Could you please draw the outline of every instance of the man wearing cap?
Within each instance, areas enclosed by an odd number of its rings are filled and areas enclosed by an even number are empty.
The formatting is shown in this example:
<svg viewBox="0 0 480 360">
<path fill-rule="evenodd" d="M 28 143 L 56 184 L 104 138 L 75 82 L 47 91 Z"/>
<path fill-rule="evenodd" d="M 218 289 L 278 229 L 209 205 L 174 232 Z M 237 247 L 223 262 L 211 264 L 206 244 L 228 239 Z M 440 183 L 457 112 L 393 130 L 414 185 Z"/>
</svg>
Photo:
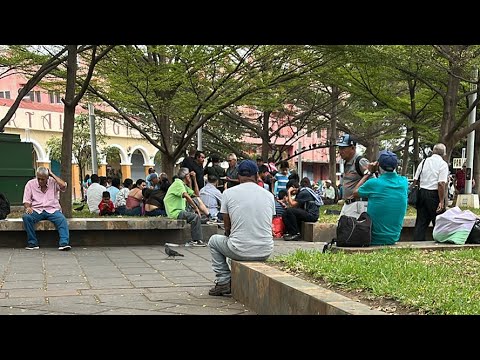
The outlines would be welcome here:
<svg viewBox="0 0 480 360">
<path fill-rule="evenodd" d="M 344 162 L 343 187 L 343 198 L 345 202 L 342 208 L 340 215 L 352 216 L 353 217 L 358 218 L 362 212 L 366 212 L 368 203 L 366 198 L 353 198 L 353 192 L 358 188 L 358 184 L 362 177 L 368 172 L 368 178 L 372 177 L 372 174 L 368 170 L 369 161 L 356 152 L 357 141 L 349 134 L 343 134 L 336 145 L 339 149 L 339 153 Z M 361 174 L 357 170 L 357 164 Z"/>
<path fill-rule="evenodd" d="M 221 212 L 223 216 L 225 235 L 211 235 L 208 244 L 212 257 L 212 268 L 216 275 L 215 286 L 209 290 L 209 295 L 214 296 L 229 295 L 231 291 L 231 272 L 226 258 L 242 261 L 265 261 L 273 252 L 272 218 L 275 214 L 275 201 L 272 193 L 257 185 L 258 168 L 255 162 L 251 160 L 244 160 L 237 165 L 239 185 L 225 190 L 222 194 Z"/>
<path fill-rule="evenodd" d="M 359 183 L 359 188 L 354 191 L 354 196 L 368 198 L 368 208 L 367 212 L 370 216 L 372 220 L 371 245 L 393 245 L 399 240 L 407 207 L 408 181 L 406 177 L 396 174 L 396 168 L 398 163 L 396 154 L 387 150 L 384 150 L 379 153 L 378 161 L 368 164 L 368 172 L 374 172 L 378 170 L 380 176 L 377 178 L 370 178 L 366 173 Z"/>
</svg>

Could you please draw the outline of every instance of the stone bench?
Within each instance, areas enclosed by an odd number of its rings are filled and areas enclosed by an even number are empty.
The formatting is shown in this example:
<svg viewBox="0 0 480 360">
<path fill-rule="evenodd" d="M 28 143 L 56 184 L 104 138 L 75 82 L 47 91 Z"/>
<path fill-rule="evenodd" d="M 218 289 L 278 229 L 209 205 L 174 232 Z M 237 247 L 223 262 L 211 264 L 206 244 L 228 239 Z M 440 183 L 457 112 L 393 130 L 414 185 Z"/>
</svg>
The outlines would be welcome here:
<svg viewBox="0 0 480 360">
<path fill-rule="evenodd" d="M 190 227 L 185 220 L 175 220 L 164 217 L 153 217 L 149 218 L 139 217 L 100 217 L 96 218 L 73 218 L 67 219 L 69 225 L 70 241 L 71 246 L 99 246 L 122 245 L 163 245 L 167 242 L 172 243 L 182 244 L 191 239 Z M 0 247 L 21 247 L 26 245 L 27 238 L 21 218 L 9 218 L 0 221 Z M 37 237 L 41 246 L 58 246 L 58 234 L 53 223 L 45 220 L 36 224 Z M 209 237 L 218 231 L 218 226 L 204 224 L 202 228 L 204 235 L 204 241 L 208 241 Z"/>
<path fill-rule="evenodd" d="M 337 224 L 313 222 L 302 222 L 301 229 L 301 233 L 304 241 L 313 242 L 328 242 L 336 237 L 336 232 Z M 412 241 L 416 218 L 411 216 L 406 216 L 404 220 L 399 242 L 400 241 Z M 432 233 L 433 229 L 432 223 L 427 230 L 425 240 L 429 241 L 433 241 Z"/>
</svg>

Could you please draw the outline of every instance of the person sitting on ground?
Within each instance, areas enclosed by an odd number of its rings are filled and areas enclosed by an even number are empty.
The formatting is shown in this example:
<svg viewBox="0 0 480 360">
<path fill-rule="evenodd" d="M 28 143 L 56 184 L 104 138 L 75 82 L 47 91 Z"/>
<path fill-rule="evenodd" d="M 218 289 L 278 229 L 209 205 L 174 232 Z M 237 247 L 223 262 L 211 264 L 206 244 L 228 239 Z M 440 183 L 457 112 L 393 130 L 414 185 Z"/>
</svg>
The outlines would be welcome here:
<svg viewBox="0 0 480 360">
<path fill-rule="evenodd" d="M 260 166 L 259 167 L 259 177 L 263 182 L 263 187 L 268 191 L 273 193 L 274 188 L 273 187 L 273 177 L 270 173 L 267 166 L 264 164 Z"/>
<path fill-rule="evenodd" d="M 314 222 L 318 221 L 319 213 L 319 207 L 324 204 L 319 196 L 311 189 L 310 180 L 306 177 L 304 177 L 299 184 L 295 181 L 288 182 L 287 195 L 286 197 L 288 206 L 282 217 L 285 225 L 285 230 L 284 241 L 296 241 L 301 239 L 300 228 L 301 222 Z"/>
<path fill-rule="evenodd" d="M 215 219 L 222 220 L 222 216 L 219 212 L 220 206 L 221 206 L 222 194 L 217 186 L 218 181 L 218 177 L 214 174 L 209 174 L 207 178 L 207 184 L 199 191 L 200 198 L 208 209 L 209 213 L 211 219 Z"/>
<path fill-rule="evenodd" d="M 225 226 L 225 235 L 211 235 L 208 244 L 212 258 L 212 268 L 215 273 L 215 286 L 209 290 L 209 295 L 214 296 L 227 295 L 231 293 L 231 272 L 226 258 L 242 261 L 265 261 L 273 252 L 272 218 L 275 214 L 275 202 L 272 194 L 259 187 L 256 183 L 258 168 L 255 162 L 251 160 L 244 160 L 238 164 L 237 172 L 240 185 L 226 189 L 222 194 L 222 203 L 220 212 L 222 213 Z"/>
<path fill-rule="evenodd" d="M 118 177 L 114 177 L 111 182 L 111 186 L 107 188 L 107 191 L 110 193 L 110 197 L 113 203 L 115 203 L 117 195 L 120 189 L 120 184 L 121 182 L 119 178 Z"/>
<path fill-rule="evenodd" d="M 92 174 L 90 178 L 91 183 L 87 190 L 87 204 L 90 212 L 93 213 L 99 214 L 98 204 L 101 202 L 103 192 L 106 191 L 106 187 L 100 184 L 100 177 L 96 174 Z M 103 177 L 105 180 L 106 182 L 106 177 Z"/>
<path fill-rule="evenodd" d="M 114 203 L 111 201 L 110 196 L 110 192 L 108 191 L 104 191 L 102 195 L 102 200 L 99 204 L 98 206 L 99 210 L 99 215 L 102 216 L 109 215 L 113 215 L 115 214 L 115 210 Z"/>
<path fill-rule="evenodd" d="M 327 179 L 325 182 L 324 196 L 322 196 L 322 199 L 325 205 L 331 205 L 335 203 L 335 190 L 331 183 L 331 180 Z"/>
<path fill-rule="evenodd" d="M 71 249 L 69 242 L 69 230 L 68 223 L 62 211 L 59 201 L 59 191 L 65 192 L 67 186 L 66 182 L 51 172 L 48 168 L 41 166 L 36 170 L 36 178 L 28 181 L 24 187 L 23 202 L 25 212 L 22 217 L 24 227 L 26 231 L 28 244 L 26 249 L 31 250 L 39 249 L 38 240 L 35 231 L 35 224 L 42 220 L 47 220 L 52 222 L 55 226 L 59 235 L 59 250 L 63 251 L 67 251 Z"/>
<path fill-rule="evenodd" d="M 279 165 L 280 169 L 275 175 L 272 179 L 274 183 L 273 186 L 274 189 L 273 194 L 278 197 L 278 193 L 281 189 L 286 190 L 286 185 L 288 181 L 291 174 L 289 171 L 289 165 L 287 161 L 281 161 Z"/>
<path fill-rule="evenodd" d="M 120 215 L 124 215 L 126 210 L 126 202 L 130 191 L 133 186 L 133 180 L 129 178 L 126 178 L 123 183 L 123 187 L 121 188 L 117 194 L 116 199 L 114 203 L 114 205 L 116 209 L 116 213 Z"/>
<path fill-rule="evenodd" d="M 277 216 L 283 216 L 284 213 L 287 206 L 286 200 L 287 192 L 286 190 L 280 190 L 278 194 L 278 196 L 275 202 L 276 217 Z"/>
<path fill-rule="evenodd" d="M 368 198 L 368 207 L 367 212 L 370 216 L 372 221 L 371 236 L 371 245 L 392 245 L 399 241 L 405 215 L 407 209 L 408 187 L 408 181 L 406 177 L 398 175 L 395 170 L 398 162 L 396 154 L 385 149 L 379 153 L 378 161 L 368 164 L 369 173 L 379 171 L 380 176 L 377 178 L 370 178 L 366 173 L 359 183 L 359 187 L 355 190 L 353 194 L 356 198 L 361 197 Z"/>
<path fill-rule="evenodd" d="M 146 183 L 144 179 L 138 179 L 136 182 L 136 186 L 131 189 L 127 198 L 126 205 L 125 215 L 134 216 L 138 216 L 142 215 L 143 199 L 142 190 L 146 187 Z"/>
<path fill-rule="evenodd" d="M 203 241 L 203 234 L 201 224 L 201 211 L 197 205 L 193 200 L 191 196 L 195 193 L 190 186 L 192 181 L 192 177 L 195 178 L 195 174 L 191 175 L 188 168 L 183 167 L 177 172 L 177 177 L 170 186 L 164 198 L 164 203 L 168 219 L 185 219 L 191 226 L 191 235 L 192 241 L 187 242 L 185 246 L 206 246 Z M 187 201 L 193 211 L 188 211 L 186 205 Z"/>
<path fill-rule="evenodd" d="M 147 188 L 142 189 L 142 194 L 144 198 L 145 206 L 145 216 L 167 216 L 164 203 L 164 198 L 166 193 L 166 189 L 160 189 L 154 190 Z"/>
<path fill-rule="evenodd" d="M 148 174 L 145 180 L 146 182 L 146 187 L 152 189 L 153 187 L 152 183 L 151 182 L 151 178 L 153 175 L 154 173 L 158 178 L 158 175 L 155 170 L 154 168 L 150 167 L 148 170 Z"/>
</svg>

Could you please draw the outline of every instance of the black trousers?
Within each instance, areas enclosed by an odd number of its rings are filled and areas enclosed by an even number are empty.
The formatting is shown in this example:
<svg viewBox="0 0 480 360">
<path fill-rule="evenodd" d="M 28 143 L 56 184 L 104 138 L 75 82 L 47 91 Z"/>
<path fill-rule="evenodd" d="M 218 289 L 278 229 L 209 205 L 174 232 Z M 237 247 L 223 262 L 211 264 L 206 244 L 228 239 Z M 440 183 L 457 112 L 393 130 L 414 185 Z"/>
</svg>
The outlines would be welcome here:
<svg viewBox="0 0 480 360">
<path fill-rule="evenodd" d="M 420 189 L 419 193 L 419 197 L 417 205 L 417 215 L 415 224 L 414 235 L 414 241 L 425 241 L 425 233 L 431 221 L 435 227 L 435 221 L 437 214 L 436 210 L 437 210 L 439 203 L 439 198 L 437 190 L 432 190 Z"/>
<path fill-rule="evenodd" d="M 286 233 L 293 235 L 300 233 L 300 226 L 302 221 L 311 222 L 316 222 L 319 218 L 312 215 L 305 210 L 298 208 L 287 208 L 282 216 L 285 228 Z"/>
</svg>

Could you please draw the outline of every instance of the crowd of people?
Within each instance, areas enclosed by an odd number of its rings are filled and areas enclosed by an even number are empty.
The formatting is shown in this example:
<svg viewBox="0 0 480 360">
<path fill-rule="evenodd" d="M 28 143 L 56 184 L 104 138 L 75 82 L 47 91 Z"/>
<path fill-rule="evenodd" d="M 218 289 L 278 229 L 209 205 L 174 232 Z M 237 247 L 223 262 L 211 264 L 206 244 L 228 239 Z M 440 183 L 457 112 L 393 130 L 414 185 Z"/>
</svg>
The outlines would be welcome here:
<svg viewBox="0 0 480 360">
<path fill-rule="evenodd" d="M 208 241 L 212 259 L 212 268 L 216 276 L 215 285 L 208 294 L 215 296 L 230 294 L 231 278 L 229 259 L 239 260 L 262 261 L 268 258 L 273 250 L 272 221 L 281 217 L 285 230 L 283 236 L 284 241 L 297 241 L 301 239 L 301 222 L 317 222 L 322 204 L 333 204 L 342 196 L 344 201 L 340 214 L 357 218 L 366 211 L 372 219 L 371 245 L 387 245 L 396 243 L 399 239 L 407 206 L 408 183 L 406 178 L 396 173 L 398 162 L 396 154 L 387 150 L 381 151 L 376 161 L 370 161 L 357 152 L 357 140 L 349 134 L 344 134 L 336 145 L 344 166 L 341 196 L 329 180 L 312 185 L 307 177 L 300 178 L 287 161 L 280 161 L 277 167 L 272 158 L 265 162 L 260 158 L 238 162 L 235 153 L 227 154 L 228 169 L 220 166 L 220 156 L 212 155 L 207 161 L 204 151 L 192 149 L 171 180 L 165 173 L 157 173 L 154 168 L 149 169 L 147 177 L 134 181 L 128 177 L 121 183 L 118 177 L 107 177 L 96 174 L 87 175 L 83 182 L 85 201 L 90 212 L 103 216 L 123 215 L 140 216 L 163 216 L 173 219 L 184 219 L 191 227 L 191 239 L 184 246 L 207 246 L 202 231 L 202 223 L 210 222 L 223 226 L 224 234 L 213 235 Z M 46 219 L 54 223 L 59 233 L 59 250 L 70 250 L 68 223 L 62 213 L 59 201 L 59 192 L 66 191 L 67 183 L 46 168 L 38 167 L 35 178 L 26 183 L 23 200 L 25 210 L 23 220 L 27 234 L 27 249 L 34 250 L 39 248 L 34 226 L 38 221 Z M 433 154 L 421 162 L 416 171 L 413 185 L 420 187 L 414 236 L 414 241 L 424 241 L 428 224 L 435 221 L 436 215 L 445 211 L 446 187 L 449 175 L 448 165 L 443 158 L 446 151 L 445 144 L 436 144 L 433 148 Z M 462 171 L 457 171 L 455 185 L 459 193 L 464 192 L 465 180 Z"/>
</svg>

